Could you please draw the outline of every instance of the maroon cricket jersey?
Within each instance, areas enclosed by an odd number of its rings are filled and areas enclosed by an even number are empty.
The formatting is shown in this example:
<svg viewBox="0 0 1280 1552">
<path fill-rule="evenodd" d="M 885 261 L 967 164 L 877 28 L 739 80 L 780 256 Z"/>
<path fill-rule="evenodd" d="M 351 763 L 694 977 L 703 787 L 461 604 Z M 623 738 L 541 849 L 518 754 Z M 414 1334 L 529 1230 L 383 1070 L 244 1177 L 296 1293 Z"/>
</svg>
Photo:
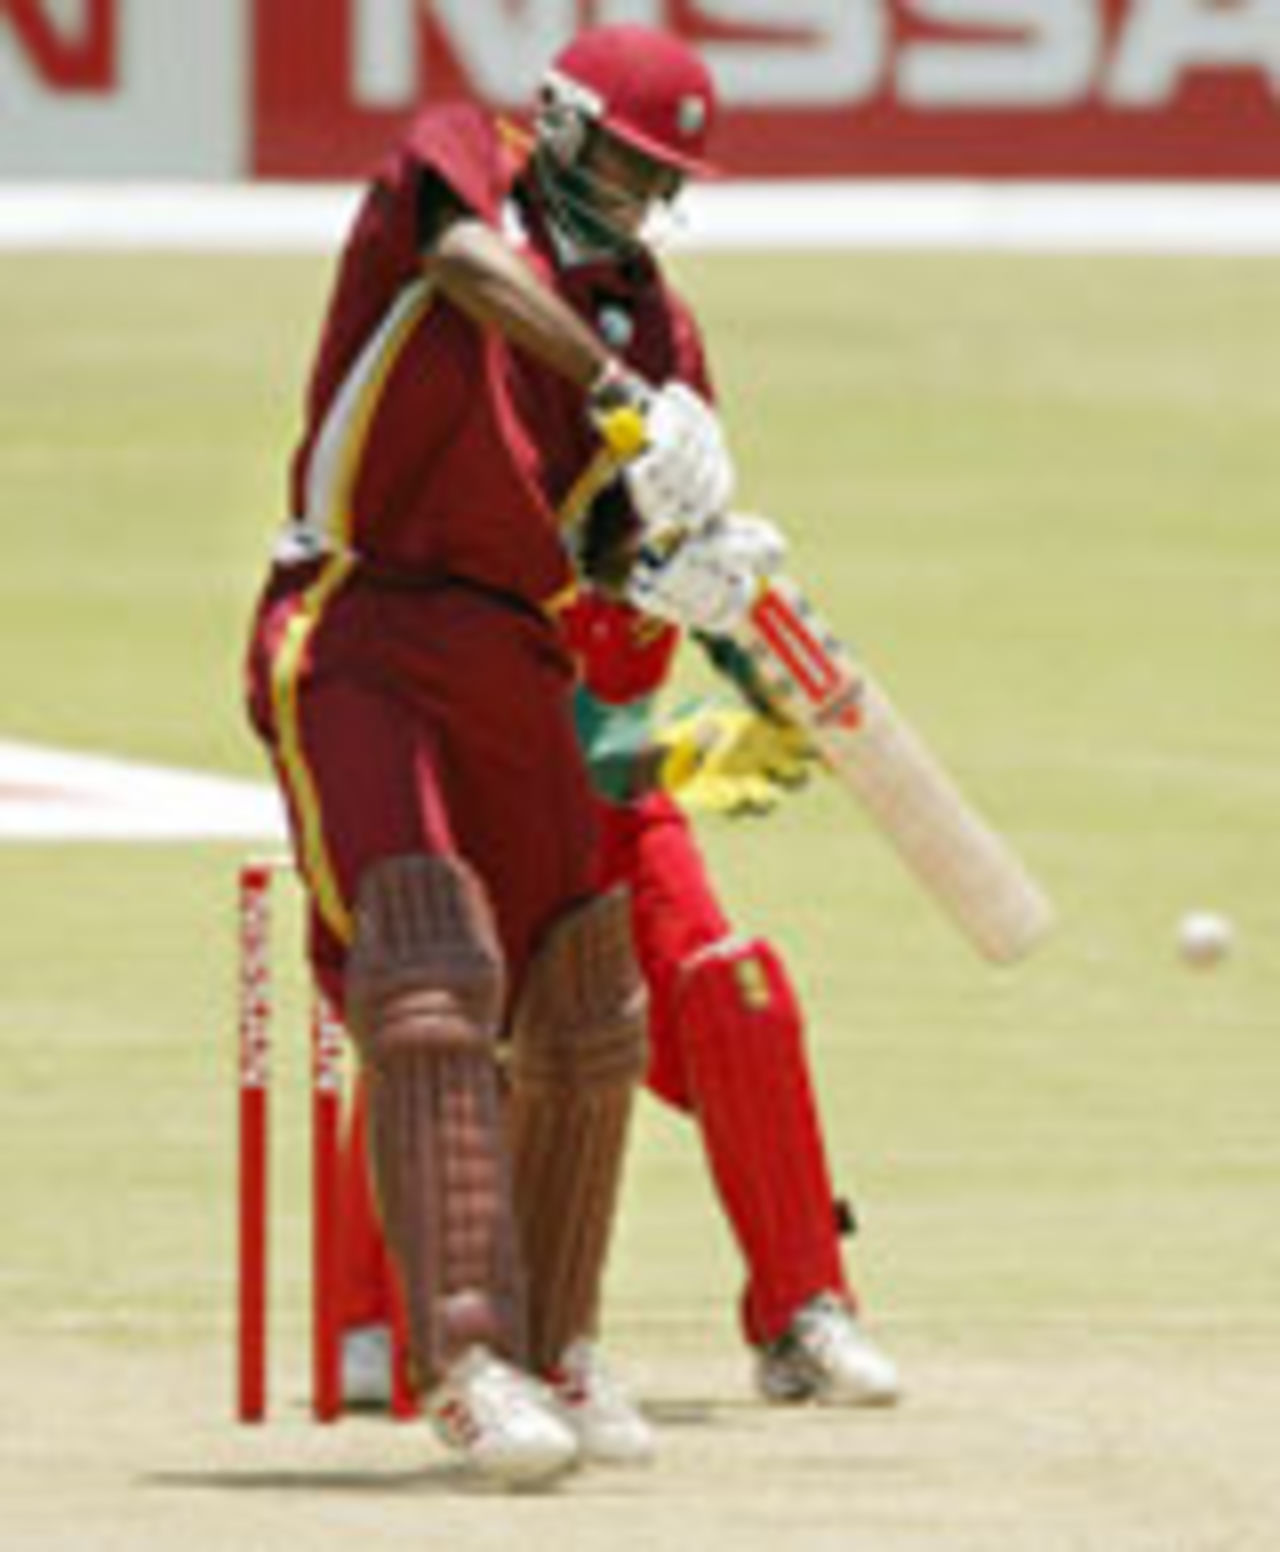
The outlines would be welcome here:
<svg viewBox="0 0 1280 1552">
<path fill-rule="evenodd" d="M 432 108 L 421 114 L 371 186 L 342 257 L 309 390 L 305 432 L 291 468 L 292 516 L 323 549 L 352 552 L 383 572 L 418 579 L 449 578 L 540 603 L 560 593 L 571 579 L 557 511 L 599 447 L 578 389 L 433 292 L 419 262 L 419 201 L 424 175 L 439 180 L 479 217 L 504 233 L 533 268 L 633 366 L 655 382 L 676 376 L 706 390 L 702 349 L 695 323 L 652 263 L 572 265 L 559 262 L 552 235 L 522 188 L 527 152 L 512 131 L 472 105 Z"/>
</svg>

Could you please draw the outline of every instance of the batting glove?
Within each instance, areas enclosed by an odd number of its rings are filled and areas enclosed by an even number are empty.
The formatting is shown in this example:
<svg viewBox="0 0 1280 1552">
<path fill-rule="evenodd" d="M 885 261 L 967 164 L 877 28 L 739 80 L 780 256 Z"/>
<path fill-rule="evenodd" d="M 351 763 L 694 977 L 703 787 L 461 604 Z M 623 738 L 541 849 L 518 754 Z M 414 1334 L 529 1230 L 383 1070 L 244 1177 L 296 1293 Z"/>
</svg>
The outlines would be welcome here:
<svg viewBox="0 0 1280 1552">
<path fill-rule="evenodd" d="M 626 585 L 629 599 L 640 610 L 683 627 L 715 635 L 732 635 L 742 624 L 765 579 L 780 567 L 785 554 L 785 542 L 775 525 L 760 517 L 733 514 L 717 519 L 665 549 L 650 540 L 643 543 Z"/>
<path fill-rule="evenodd" d="M 673 381 L 655 389 L 635 377 L 615 369 L 607 374 L 589 397 L 589 409 L 598 430 L 623 460 L 623 477 L 646 536 L 668 544 L 681 535 L 699 530 L 729 506 L 734 486 L 734 471 L 720 419 L 710 404 L 685 384 Z"/>
</svg>

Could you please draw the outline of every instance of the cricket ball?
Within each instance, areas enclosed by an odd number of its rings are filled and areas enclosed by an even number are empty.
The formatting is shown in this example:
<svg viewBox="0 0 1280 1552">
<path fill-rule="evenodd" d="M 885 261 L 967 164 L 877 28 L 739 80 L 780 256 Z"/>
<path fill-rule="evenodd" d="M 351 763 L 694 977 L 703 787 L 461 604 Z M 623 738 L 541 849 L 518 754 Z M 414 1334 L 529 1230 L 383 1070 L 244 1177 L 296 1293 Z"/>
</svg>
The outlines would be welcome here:
<svg viewBox="0 0 1280 1552">
<path fill-rule="evenodd" d="M 1228 956 L 1232 948 L 1234 936 L 1232 924 L 1226 917 L 1216 912 L 1197 910 L 1184 915 L 1179 925 L 1177 939 L 1179 955 L 1186 964 L 1196 969 L 1207 969 L 1218 965 Z"/>
</svg>

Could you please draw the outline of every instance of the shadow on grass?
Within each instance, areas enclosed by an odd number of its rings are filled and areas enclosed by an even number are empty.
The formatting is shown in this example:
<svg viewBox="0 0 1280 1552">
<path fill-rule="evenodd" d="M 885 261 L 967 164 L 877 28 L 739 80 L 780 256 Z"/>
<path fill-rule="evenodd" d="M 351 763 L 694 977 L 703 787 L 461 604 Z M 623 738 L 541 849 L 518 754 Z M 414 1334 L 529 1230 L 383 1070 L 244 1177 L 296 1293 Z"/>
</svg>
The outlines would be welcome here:
<svg viewBox="0 0 1280 1552">
<path fill-rule="evenodd" d="M 726 1409 L 725 1403 L 683 1398 L 668 1398 L 658 1401 L 646 1401 L 643 1405 L 644 1414 L 658 1429 L 713 1426 Z"/>
<path fill-rule="evenodd" d="M 262 1470 L 148 1471 L 134 1480 L 139 1487 L 160 1491 L 220 1493 L 297 1493 L 308 1496 L 323 1495 L 364 1496 L 368 1498 L 391 1498 L 438 1493 L 452 1497 L 489 1498 L 514 1495 L 520 1498 L 546 1498 L 572 1478 L 521 1488 L 499 1488 L 476 1480 L 462 1465 L 448 1464 L 408 1471 L 366 1471 L 292 1470 L 288 1467 L 269 1467 Z"/>
<path fill-rule="evenodd" d="M 471 1481 L 459 1466 L 449 1464 L 395 1472 L 355 1470 L 269 1468 L 189 1470 L 145 1473 L 134 1480 L 144 1489 L 182 1491 L 198 1490 L 237 1493 L 284 1493 L 386 1496 L 471 1490 Z"/>
<path fill-rule="evenodd" d="M 405 1498 L 412 1496 L 445 1496 L 456 1499 L 507 1500 L 535 1500 L 557 1496 L 563 1490 L 572 1488 L 576 1497 L 618 1499 L 644 1495 L 650 1476 L 631 1465 L 592 1465 L 586 1472 L 574 1471 L 551 1482 L 522 1487 L 508 1487 L 475 1479 L 463 1465 L 451 1463 L 408 1471 L 379 1472 L 353 1470 L 272 1468 L 237 1470 L 224 1468 L 207 1470 L 149 1472 L 135 1478 L 135 1484 L 146 1491 L 205 1492 L 252 1495 L 296 1494 L 302 1497 L 335 1496 Z"/>
</svg>

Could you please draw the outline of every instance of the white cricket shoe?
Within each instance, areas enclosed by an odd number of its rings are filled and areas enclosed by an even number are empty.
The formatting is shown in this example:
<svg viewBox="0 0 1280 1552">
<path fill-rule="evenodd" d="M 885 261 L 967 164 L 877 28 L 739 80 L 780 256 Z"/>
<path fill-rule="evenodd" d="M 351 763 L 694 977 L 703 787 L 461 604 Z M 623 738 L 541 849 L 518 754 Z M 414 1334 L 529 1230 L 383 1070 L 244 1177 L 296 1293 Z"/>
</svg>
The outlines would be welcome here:
<svg viewBox="0 0 1280 1552">
<path fill-rule="evenodd" d="M 579 1338 L 566 1349 L 559 1364 L 547 1378 L 561 1416 L 575 1434 L 584 1459 L 604 1463 L 642 1464 L 652 1460 L 655 1444 L 653 1429 L 629 1396 L 605 1367 L 595 1344 L 587 1338 Z"/>
<path fill-rule="evenodd" d="M 386 1326 L 370 1324 L 351 1328 L 343 1333 L 341 1348 L 341 1392 L 344 1406 L 354 1408 L 387 1408 L 392 1401 L 392 1345 L 390 1329 Z"/>
<path fill-rule="evenodd" d="M 454 1361 L 440 1383 L 424 1398 L 423 1409 L 439 1438 L 463 1458 L 479 1479 L 510 1488 L 529 1487 L 548 1482 L 571 1468 L 579 1458 L 578 1440 L 560 1416 L 547 1388 L 480 1345 L 473 1345 Z"/>
<path fill-rule="evenodd" d="M 764 1400 L 776 1403 L 796 1403 L 810 1400 L 833 1405 L 880 1406 L 895 1404 L 901 1394 L 901 1383 L 896 1364 L 878 1348 L 844 1302 L 833 1294 L 820 1294 L 801 1307 L 783 1336 L 761 1349 L 757 1357 L 756 1385 Z"/>
</svg>

